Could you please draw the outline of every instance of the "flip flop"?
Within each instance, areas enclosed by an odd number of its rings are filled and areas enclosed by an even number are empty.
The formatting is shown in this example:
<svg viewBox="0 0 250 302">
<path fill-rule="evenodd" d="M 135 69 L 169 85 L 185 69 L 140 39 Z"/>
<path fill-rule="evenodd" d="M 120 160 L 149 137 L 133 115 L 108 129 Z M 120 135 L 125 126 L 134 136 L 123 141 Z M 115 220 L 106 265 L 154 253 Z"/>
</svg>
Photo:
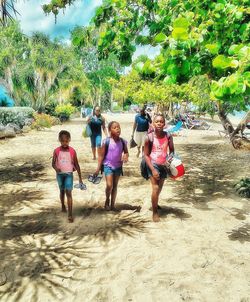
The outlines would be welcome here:
<svg viewBox="0 0 250 302">
<path fill-rule="evenodd" d="M 98 176 L 90 175 L 88 177 L 88 181 L 93 183 L 94 184 L 99 184 L 101 182 L 102 178 L 102 176 Z"/>
<path fill-rule="evenodd" d="M 83 190 L 86 190 L 87 188 L 87 186 L 86 185 L 82 183 L 77 183 L 79 184 L 75 184 L 74 187 L 75 188 Z"/>
<path fill-rule="evenodd" d="M 93 184 L 99 184 L 101 182 L 102 178 L 102 176 L 98 176 L 93 179 Z"/>
</svg>

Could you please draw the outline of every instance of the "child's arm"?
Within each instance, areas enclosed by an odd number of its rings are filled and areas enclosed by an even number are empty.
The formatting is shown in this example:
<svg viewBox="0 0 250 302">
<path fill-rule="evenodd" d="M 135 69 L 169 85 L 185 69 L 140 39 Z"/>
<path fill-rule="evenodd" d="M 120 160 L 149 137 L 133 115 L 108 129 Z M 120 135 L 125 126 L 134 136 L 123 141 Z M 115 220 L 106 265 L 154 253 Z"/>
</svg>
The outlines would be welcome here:
<svg viewBox="0 0 250 302">
<path fill-rule="evenodd" d="M 102 145 L 100 152 L 98 156 L 98 165 L 96 170 L 94 174 L 96 176 L 98 175 L 101 169 L 105 154 L 105 141 Z"/>
<path fill-rule="evenodd" d="M 136 118 L 133 125 L 132 137 L 134 137 L 134 134 L 137 127 L 137 125 Z"/>
<path fill-rule="evenodd" d="M 123 163 L 129 162 L 128 161 L 129 155 L 128 151 L 127 144 L 124 144 L 124 153 L 122 157 L 122 159 Z"/>
<path fill-rule="evenodd" d="M 146 163 L 152 172 L 153 177 L 158 180 L 160 176 L 159 175 L 159 174 L 151 162 L 150 157 L 150 142 L 148 136 L 145 141 L 144 150 L 144 155 Z"/>
<path fill-rule="evenodd" d="M 170 155 L 172 153 L 174 153 L 174 146 L 172 134 L 169 139 L 169 151 Z"/>
<path fill-rule="evenodd" d="M 103 122 L 102 125 L 103 131 L 106 137 L 108 137 L 108 134 L 105 123 L 105 119 L 106 118 L 102 117 L 103 118 Z"/>
<path fill-rule="evenodd" d="M 88 124 L 90 124 L 91 120 L 91 116 L 88 116 L 87 123 Z"/>
<path fill-rule="evenodd" d="M 55 152 L 54 152 L 52 160 L 52 166 L 54 170 L 58 173 L 61 172 L 60 169 L 59 170 L 56 166 L 56 156 Z"/>
<path fill-rule="evenodd" d="M 77 154 L 75 154 L 74 159 L 74 165 L 76 170 L 78 174 L 79 179 L 79 183 L 83 183 L 81 175 L 81 172 L 80 167 L 78 161 Z"/>
</svg>

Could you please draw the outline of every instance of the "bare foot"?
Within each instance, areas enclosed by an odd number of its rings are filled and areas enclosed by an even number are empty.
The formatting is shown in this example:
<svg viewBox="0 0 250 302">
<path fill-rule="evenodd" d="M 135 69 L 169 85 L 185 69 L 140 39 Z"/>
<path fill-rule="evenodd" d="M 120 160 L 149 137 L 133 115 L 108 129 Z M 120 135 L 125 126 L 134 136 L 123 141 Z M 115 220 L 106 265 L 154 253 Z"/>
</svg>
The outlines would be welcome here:
<svg viewBox="0 0 250 302">
<path fill-rule="evenodd" d="M 109 200 L 107 201 L 105 201 L 105 205 L 104 206 L 105 210 L 109 211 L 110 209 Z"/>
<path fill-rule="evenodd" d="M 110 211 L 110 206 L 105 204 L 104 208 L 105 208 L 106 211 Z"/>
<path fill-rule="evenodd" d="M 113 206 L 111 207 L 111 211 L 118 212 L 119 212 L 119 210 Z"/>
<path fill-rule="evenodd" d="M 64 204 L 62 207 L 62 210 L 60 210 L 64 213 L 68 212 L 67 211 L 66 207 L 65 206 Z"/>
<path fill-rule="evenodd" d="M 96 160 L 96 157 L 91 158 L 94 160 Z"/>
<path fill-rule="evenodd" d="M 72 216 L 69 216 L 68 218 L 68 222 L 71 223 L 73 223 L 74 220 Z"/>
<path fill-rule="evenodd" d="M 153 221 L 155 222 L 159 222 L 160 221 L 160 217 L 159 217 L 158 213 L 154 213 L 153 216 Z"/>
</svg>

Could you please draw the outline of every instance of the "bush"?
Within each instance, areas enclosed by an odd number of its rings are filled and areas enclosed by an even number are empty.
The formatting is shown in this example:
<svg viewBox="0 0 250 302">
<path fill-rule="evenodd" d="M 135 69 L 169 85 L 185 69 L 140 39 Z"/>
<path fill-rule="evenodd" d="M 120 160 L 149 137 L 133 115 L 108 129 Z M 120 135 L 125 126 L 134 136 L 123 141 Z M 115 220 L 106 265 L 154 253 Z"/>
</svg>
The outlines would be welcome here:
<svg viewBox="0 0 250 302">
<path fill-rule="evenodd" d="M 48 115 L 44 113 L 34 113 L 34 121 L 31 126 L 32 129 L 41 130 L 45 128 L 50 128 L 54 125 L 58 124 L 58 119 L 49 115 Z"/>
<path fill-rule="evenodd" d="M 73 114 L 76 110 L 76 108 L 70 104 L 69 103 L 67 104 L 57 105 L 55 109 L 55 111 L 57 115 L 62 122 L 67 120 L 69 119 L 71 114 Z"/>
<path fill-rule="evenodd" d="M 54 101 L 51 101 L 47 104 L 46 105 L 44 109 L 44 113 L 45 113 L 52 116 L 57 116 L 56 112 L 55 111 L 56 106 L 57 108 L 58 103 Z"/>
<path fill-rule="evenodd" d="M 30 107 L 0 107 L 0 124 L 6 125 L 10 123 L 16 124 L 20 127 L 22 128 L 26 123 L 25 122 L 27 119 L 32 118 L 35 111 Z"/>
<path fill-rule="evenodd" d="M 238 194 L 244 197 L 250 198 L 250 178 L 243 178 L 245 179 L 241 179 L 238 183 L 237 182 L 234 186 Z"/>
</svg>

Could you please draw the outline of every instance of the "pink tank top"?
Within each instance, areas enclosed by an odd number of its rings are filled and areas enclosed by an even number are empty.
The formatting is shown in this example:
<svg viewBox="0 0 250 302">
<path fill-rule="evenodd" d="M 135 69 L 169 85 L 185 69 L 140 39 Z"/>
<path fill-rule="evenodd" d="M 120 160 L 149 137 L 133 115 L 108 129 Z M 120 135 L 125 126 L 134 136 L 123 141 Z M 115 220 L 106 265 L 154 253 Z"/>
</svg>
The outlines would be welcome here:
<svg viewBox="0 0 250 302">
<path fill-rule="evenodd" d="M 57 157 L 56 162 L 56 164 L 57 168 L 61 170 L 61 173 L 69 173 L 74 171 L 74 165 L 72 156 L 72 152 L 69 151 L 71 150 L 64 151 L 63 152 L 59 146 L 60 149 L 56 149 L 55 152 Z"/>
<path fill-rule="evenodd" d="M 155 136 L 154 137 L 151 154 L 150 155 L 151 162 L 159 165 L 163 165 L 166 163 L 166 159 L 168 152 L 168 139 L 165 135 L 162 139 L 161 137 L 160 139 Z"/>
</svg>

